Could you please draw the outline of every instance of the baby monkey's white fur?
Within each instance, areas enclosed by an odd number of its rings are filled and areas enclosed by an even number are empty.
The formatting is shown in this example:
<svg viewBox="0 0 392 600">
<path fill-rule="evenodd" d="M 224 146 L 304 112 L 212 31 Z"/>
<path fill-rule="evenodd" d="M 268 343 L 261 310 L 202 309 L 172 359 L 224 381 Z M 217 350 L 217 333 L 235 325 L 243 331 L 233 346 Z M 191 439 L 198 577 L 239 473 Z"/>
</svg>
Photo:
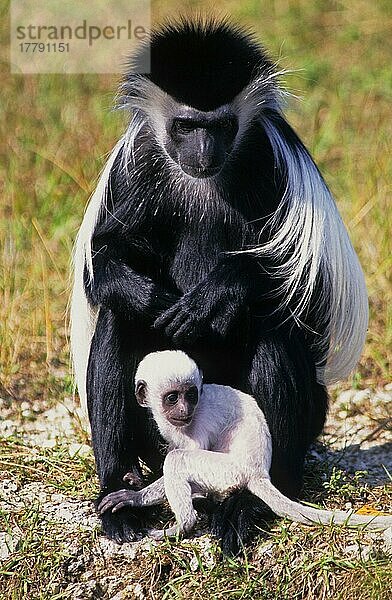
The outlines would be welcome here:
<svg viewBox="0 0 392 600">
<path fill-rule="evenodd" d="M 140 491 L 120 490 L 105 497 L 97 509 L 102 513 L 110 509 L 116 511 L 126 506 L 145 506 L 163 503 L 167 499 L 175 515 L 177 525 L 166 530 L 151 530 L 150 535 L 156 539 L 161 539 L 166 535 L 171 536 L 190 531 L 195 524 L 197 516 L 192 503 L 192 495 L 203 493 L 212 493 L 223 496 L 235 488 L 246 488 L 261 499 L 278 515 L 302 523 L 365 525 L 370 528 L 386 528 L 392 526 L 392 516 L 367 516 L 338 511 L 330 511 L 313 508 L 288 499 L 274 487 L 269 476 L 272 452 L 271 436 L 263 413 L 252 396 L 227 386 L 211 384 L 202 384 L 202 375 L 194 361 L 181 351 L 165 351 L 148 354 L 140 363 L 135 378 L 136 385 L 141 381 L 146 383 L 146 395 L 144 405 L 149 407 L 163 437 L 169 445 L 163 468 L 163 477 Z M 190 424 L 178 427 L 168 422 L 162 409 L 162 399 L 167 392 L 196 385 L 199 392 L 199 399 Z"/>
</svg>

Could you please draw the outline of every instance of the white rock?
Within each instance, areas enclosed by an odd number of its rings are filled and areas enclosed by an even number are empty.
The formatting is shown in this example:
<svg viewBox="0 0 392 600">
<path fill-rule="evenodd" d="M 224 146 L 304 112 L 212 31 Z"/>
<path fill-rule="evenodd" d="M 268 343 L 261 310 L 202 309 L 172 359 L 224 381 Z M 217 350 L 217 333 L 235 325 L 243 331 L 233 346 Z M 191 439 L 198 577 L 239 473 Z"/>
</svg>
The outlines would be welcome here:
<svg viewBox="0 0 392 600">
<path fill-rule="evenodd" d="M 270 542 L 266 543 L 265 543 L 257 549 L 257 554 L 259 557 L 266 556 L 272 556 L 273 552 L 274 544 Z"/>
<path fill-rule="evenodd" d="M 137 600 L 145 600 L 146 596 L 140 583 L 136 583 L 133 589 L 133 592 Z"/>
<path fill-rule="evenodd" d="M 0 491 L 1 495 L 6 497 L 13 496 L 16 491 L 17 491 L 18 487 L 14 480 L 8 479 L 4 479 L 4 480 L 0 482 Z"/>
<path fill-rule="evenodd" d="M 7 532 L 0 532 L 0 560 L 5 560 L 15 551 L 20 538 L 17 536 L 13 536 Z"/>
<path fill-rule="evenodd" d="M 71 443 L 68 448 L 68 451 L 71 458 L 73 458 L 76 456 L 80 456 L 83 458 L 88 457 L 86 456 L 92 455 L 92 451 L 91 447 L 86 444 L 75 443 Z"/>
<path fill-rule="evenodd" d="M 392 551 L 392 527 L 390 527 L 383 532 L 383 540 L 385 545 L 388 550 Z"/>
<path fill-rule="evenodd" d="M 82 583 L 71 584 L 67 586 L 66 591 L 69 595 L 72 600 L 94 600 L 97 598 L 101 597 L 101 593 L 100 588 L 97 581 L 93 580 L 88 582 Z"/>
<path fill-rule="evenodd" d="M 363 390 L 356 391 L 352 399 L 352 404 L 356 405 L 364 404 L 362 403 L 369 400 L 372 394 L 372 390 L 369 388 L 367 388 Z"/>
<path fill-rule="evenodd" d="M 358 558 L 364 561 L 368 560 L 371 558 L 373 551 L 372 547 L 370 545 L 366 545 L 354 543 L 349 545 L 344 548 L 344 553 L 355 558 Z"/>
<path fill-rule="evenodd" d="M 18 429 L 18 427 L 16 423 L 8 419 L 4 419 L 6 420 L 0 420 L 0 435 L 5 438 L 9 437 L 17 433 Z"/>
<path fill-rule="evenodd" d="M 358 390 L 348 389 L 350 390 L 345 390 L 340 393 L 337 399 L 337 403 L 349 406 L 357 391 Z"/>
<path fill-rule="evenodd" d="M 107 557 L 119 556 L 124 557 L 130 560 L 134 560 L 141 549 L 143 542 L 141 541 L 126 543 L 119 545 L 113 541 L 103 536 L 98 538 L 98 544 L 103 555 Z"/>
</svg>

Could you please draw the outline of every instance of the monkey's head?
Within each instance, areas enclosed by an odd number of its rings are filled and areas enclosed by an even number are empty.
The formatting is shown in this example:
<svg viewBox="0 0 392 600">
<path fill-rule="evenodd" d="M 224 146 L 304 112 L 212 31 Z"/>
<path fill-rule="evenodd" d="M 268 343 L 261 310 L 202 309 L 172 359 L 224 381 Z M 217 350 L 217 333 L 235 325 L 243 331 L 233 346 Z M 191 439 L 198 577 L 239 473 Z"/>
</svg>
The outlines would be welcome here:
<svg viewBox="0 0 392 600">
<path fill-rule="evenodd" d="M 122 100 L 125 105 L 134 106 L 138 112 L 144 114 L 165 154 L 188 176 L 199 179 L 217 175 L 224 167 L 228 158 L 252 120 L 252 113 L 260 109 L 260 98 L 254 99 L 254 83 L 263 75 L 265 80 L 272 82 L 272 65 L 262 48 L 248 32 L 225 21 L 217 21 L 213 19 L 190 21 L 184 19 L 177 22 L 171 22 L 152 32 L 149 47 L 145 46 L 131 60 L 132 72 L 126 75 Z M 151 71 L 143 76 L 137 75 L 147 62 L 149 52 Z M 265 83 L 265 100 L 273 86 Z"/>
<path fill-rule="evenodd" d="M 199 400 L 202 384 L 202 375 L 195 362 L 182 351 L 162 351 L 148 354 L 139 364 L 135 377 L 135 393 L 137 401 L 141 406 L 150 408 L 156 421 L 161 423 L 163 418 L 173 426 L 182 428 L 190 424 Z"/>
</svg>

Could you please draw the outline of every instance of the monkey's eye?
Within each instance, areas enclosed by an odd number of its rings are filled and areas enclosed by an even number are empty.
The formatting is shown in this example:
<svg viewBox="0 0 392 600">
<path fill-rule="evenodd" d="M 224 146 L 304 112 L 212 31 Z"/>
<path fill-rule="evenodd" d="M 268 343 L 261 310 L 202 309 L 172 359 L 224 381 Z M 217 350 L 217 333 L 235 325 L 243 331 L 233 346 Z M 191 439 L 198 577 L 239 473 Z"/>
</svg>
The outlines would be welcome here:
<svg viewBox="0 0 392 600">
<path fill-rule="evenodd" d="M 234 117 L 229 117 L 224 119 L 221 123 L 222 127 L 225 131 L 229 131 L 235 133 L 238 131 L 238 121 L 237 117 L 233 116 Z"/>
<path fill-rule="evenodd" d="M 228 117 L 222 121 L 221 120 L 221 124 L 222 130 L 225 135 L 229 135 L 230 137 L 234 137 L 237 135 L 238 127 L 238 121 L 237 117 Z"/>
<path fill-rule="evenodd" d="M 191 387 L 185 394 L 185 399 L 191 404 L 197 404 L 198 400 L 198 391 L 196 387 Z"/>
<path fill-rule="evenodd" d="M 170 405 L 174 405 L 177 403 L 178 399 L 178 392 L 170 392 L 165 398 L 165 400 L 166 404 Z"/>
<path fill-rule="evenodd" d="M 197 125 L 193 120 L 187 119 L 177 118 L 173 120 L 172 126 L 172 130 L 173 132 L 181 135 L 185 135 L 192 132 L 196 127 Z"/>
</svg>

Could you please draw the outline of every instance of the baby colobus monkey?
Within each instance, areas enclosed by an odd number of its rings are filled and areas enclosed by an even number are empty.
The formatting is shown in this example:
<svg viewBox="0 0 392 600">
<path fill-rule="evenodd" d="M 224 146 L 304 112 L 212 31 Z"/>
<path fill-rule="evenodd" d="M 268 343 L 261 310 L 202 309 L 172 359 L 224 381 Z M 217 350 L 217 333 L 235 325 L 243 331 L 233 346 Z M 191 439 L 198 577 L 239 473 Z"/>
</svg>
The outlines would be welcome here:
<svg viewBox="0 0 392 600">
<path fill-rule="evenodd" d="M 271 436 L 265 417 L 253 397 L 227 386 L 202 383 L 202 374 L 194 361 L 182 351 L 162 351 L 148 354 L 139 364 L 135 379 L 135 393 L 139 405 L 150 409 L 163 438 L 168 442 L 168 452 L 163 465 L 163 477 L 139 491 L 121 490 L 107 495 L 97 508 L 101 514 L 109 510 L 115 512 L 127 506 L 139 507 L 160 504 L 167 498 L 176 518 L 176 525 L 165 530 L 152 530 L 148 533 L 155 539 L 189 532 L 195 524 L 197 515 L 192 503 L 192 496 L 202 493 L 213 493 L 221 497 L 236 488 L 246 488 L 265 502 L 277 515 L 302 523 L 363 525 L 372 528 L 386 528 L 392 526 L 392 516 L 366 516 L 345 512 L 316 509 L 288 499 L 271 482 L 269 474 L 272 452 Z"/>
</svg>

